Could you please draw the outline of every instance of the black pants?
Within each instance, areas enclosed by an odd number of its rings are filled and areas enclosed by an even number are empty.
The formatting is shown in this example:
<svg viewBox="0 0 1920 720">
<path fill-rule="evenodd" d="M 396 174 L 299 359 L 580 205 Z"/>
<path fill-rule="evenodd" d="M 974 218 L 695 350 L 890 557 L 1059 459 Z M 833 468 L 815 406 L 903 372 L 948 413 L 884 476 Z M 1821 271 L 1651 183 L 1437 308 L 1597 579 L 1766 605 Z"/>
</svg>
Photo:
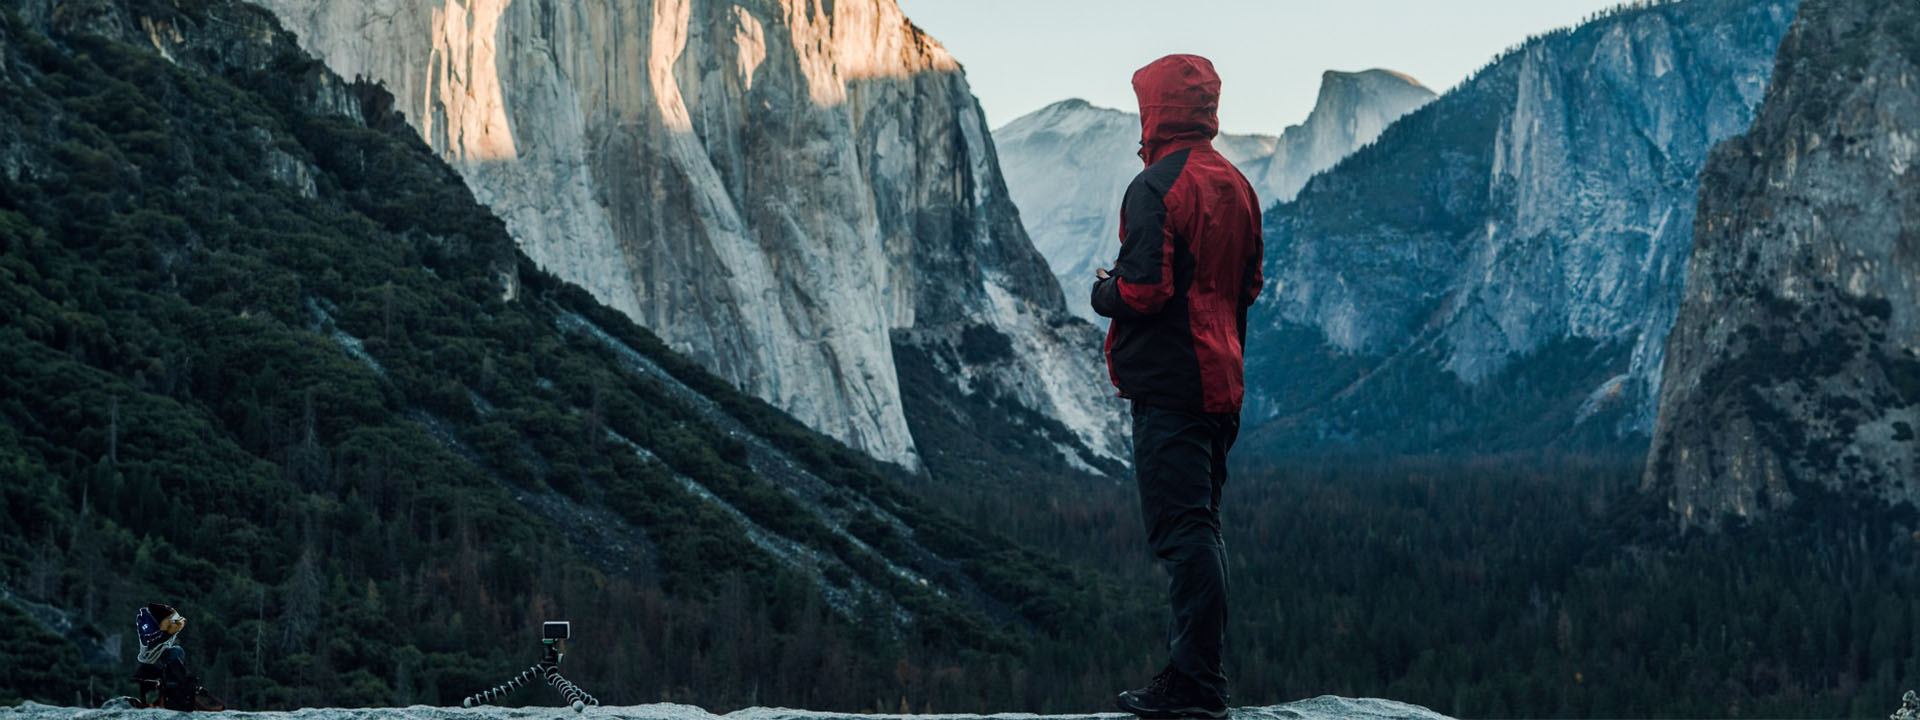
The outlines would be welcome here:
<svg viewBox="0 0 1920 720">
<path fill-rule="evenodd" d="M 1134 402 L 1132 411 L 1134 460 L 1143 516 L 1151 549 L 1164 564 L 1170 577 L 1168 593 L 1171 609 L 1169 637 L 1170 665 L 1224 703 L 1228 696 L 1222 658 L 1225 640 L 1228 580 L 1219 509 L 1221 490 L 1227 478 L 1226 459 L 1239 431 L 1238 414 L 1211 414 L 1168 410 Z"/>
<path fill-rule="evenodd" d="M 177 647 L 166 648 L 156 664 L 140 664 L 136 670 L 135 677 L 140 680 L 158 681 L 160 689 L 160 703 L 164 708 L 174 710 L 195 710 L 193 699 L 199 680 L 189 672 L 186 666 L 186 654 L 184 649 Z"/>
</svg>

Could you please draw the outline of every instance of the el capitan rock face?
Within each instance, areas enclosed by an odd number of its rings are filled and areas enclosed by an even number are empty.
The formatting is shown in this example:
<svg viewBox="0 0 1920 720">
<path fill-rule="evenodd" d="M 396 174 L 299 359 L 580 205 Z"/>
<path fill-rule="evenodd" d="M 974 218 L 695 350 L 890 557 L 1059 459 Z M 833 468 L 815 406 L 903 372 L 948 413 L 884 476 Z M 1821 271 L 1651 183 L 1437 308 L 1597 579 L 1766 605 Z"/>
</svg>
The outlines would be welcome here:
<svg viewBox="0 0 1920 720">
<path fill-rule="evenodd" d="M 1495 61 L 1446 95 L 1394 123 L 1374 142 L 1311 181 L 1296 199 L 1266 213 L 1267 286 L 1249 321 L 1248 447 L 1285 455 L 1353 452 L 1468 453 L 1558 446 L 1634 452 L 1651 432 L 1665 340 L 1680 301 L 1700 167 L 1713 144 L 1746 128 L 1765 89 L 1774 51 L 1792 18 L 1794 0 L 1691 0 L 1616 11 L 1578 28 L 1541 35 Z"/>
<path fill-rule="evenodd" d="M 917 467 L 928 439 L 912 432 L 902 393 L 992 399 L 1033 416 L 1060 459 L 1076 467 L 1112 470 L 1126 453 L 1121 418 L 1101 370 L 1096 330 L 1069 319 L 1058 287 L 1028 240 L 1006 195 L 984 122 L 957 63 L 887 0 L 734 4 L 664 0 L 648 3 L 571 3 L 552 0 L 437 2 L 265 0 L 304 45 L 343 75 L 385 82 L 423 138 L 464 175 L 479 199 L 500 214 L 528 254 L 545 268 L 582 286 L 740 386 L 879 459 Z M 989 331 L 1008 342 L 1006 353 L 967 352 L 965 338 Z M 902 372 L 945 384 L 935 388 L 903 387 Z M 937 368 L 902 368 L 903 358 Z"/>
<path fill-rule="evenodd" d="M 1659 418 L 1642 488 L 1663 494 L 1686 524 L 1715 527 L 1734 519 L 1758 519 L 1813 493 L 1886 505 L 1920 502 L 1920 248 L 1920 19 L 1920 5 L 1880 0 L 1807 0 L 1781 49 L 1772 87 L 1751 131 L 1716 148 L 1703 179 L 1685 301 L 1668 344 Z"/>
</svg>

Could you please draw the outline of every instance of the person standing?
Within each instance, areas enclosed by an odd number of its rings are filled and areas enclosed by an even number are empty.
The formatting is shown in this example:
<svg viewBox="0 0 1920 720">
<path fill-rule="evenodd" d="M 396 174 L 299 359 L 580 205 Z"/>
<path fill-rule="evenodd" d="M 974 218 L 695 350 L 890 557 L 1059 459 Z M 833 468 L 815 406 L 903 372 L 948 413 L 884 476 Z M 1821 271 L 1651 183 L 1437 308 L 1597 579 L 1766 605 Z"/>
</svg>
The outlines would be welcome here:
<svg viewBox="0 0 1920 720">
<path fill-rule="evenodd" d="M 1243 390 L 1243 356 L 1247 311 L 1261 289 L 1263 252 L 1259 204 L 1251 185 L 1210 143 L 1218 131 L 1219 78 L 1208 59 L 1192 55 L 1168 55 L 1146 66 L 1132 76 L 1142 123 L 1140 155 L 1147 166 L 1130 184 L 1123 199 L 1121 249 L 1113 271 L 1097 270 L 1091 303 L 1098 314 L 1112 319 L 1104 350 L 1112 383 L 1131 404 L 1134 465 L 1149 544 L 1170 573 L 1169 665 L 1143 688 L 1119 694 L 1118 708 L 1144 718 L 1225 718 L 1228 693 L 1223 663 L 1228 585 L 1219 508 L 1228 454 L 1238 434 Z"/>
<path fill-rule="evenodd" d="M 186 619 L 170 605 L 155 603 L 141 607 L 136 612 L 136 629 L 140 647 L 137 654 L 138 665 L 134 676 L 141 688 L 136 707 L 150 707 L 184 711 L 206 710 L 215 711 L 224 709 L 224 703 L 200 687 L 199 678 L 187 670 L 185 650 L 178 645 L 179 634 L 185 627 Z"/>
</svg>

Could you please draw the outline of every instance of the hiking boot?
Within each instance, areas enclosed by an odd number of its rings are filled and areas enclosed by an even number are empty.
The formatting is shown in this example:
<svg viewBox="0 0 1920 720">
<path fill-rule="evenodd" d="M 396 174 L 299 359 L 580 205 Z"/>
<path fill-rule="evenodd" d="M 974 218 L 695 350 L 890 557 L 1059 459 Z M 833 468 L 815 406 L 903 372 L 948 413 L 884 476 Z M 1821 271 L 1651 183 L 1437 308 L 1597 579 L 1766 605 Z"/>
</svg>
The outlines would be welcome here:
<svg viewBox="0 0 1920 720">
<path fill-rule="evenodd" d="M 226 705 L 223 700 L 207 691 L 204 687 L 196 688 L 193 699 L 196 710 L 200 711 L 217 712 L 226 710 Z"/>
<path fill-rule="evenodd" d="M 1228 714 L 1224 702 L 1202 691 L 1180 672 L 1169 666 L 1152 679 L 1145 688 L 1120 693 L 1115 702 L 1118 709 L 1145 719 L 1200 718 L 1219 720 L 1226 718 Z"/>
</svg>

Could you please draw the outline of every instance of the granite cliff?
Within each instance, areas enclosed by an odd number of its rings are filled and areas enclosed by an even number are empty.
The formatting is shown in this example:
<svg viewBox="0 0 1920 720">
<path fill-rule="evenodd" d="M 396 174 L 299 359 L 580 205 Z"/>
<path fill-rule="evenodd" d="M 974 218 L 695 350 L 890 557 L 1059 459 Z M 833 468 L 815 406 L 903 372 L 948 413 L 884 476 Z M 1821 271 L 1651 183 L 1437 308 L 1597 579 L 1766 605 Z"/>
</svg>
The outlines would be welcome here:
<svg viewBox="0 0 1920 720">
<path fill-rule="evenodd" d="M 1394 123 L 1373 143 L 1309 182 L 1296 199 L 1265 215 L 1269 283 L 1250 320 L 1248 387 L 1251 448 L 1284 454 L 1365 451 L 1467 453 L 1556 446 L 1636 452 L 1651 431 L 1665 340 L 1681 297 L 1700 167 L 1711 145 L 1746 128 L 1767 84 L 1773 53 L 1793 14 L 1794 0 L 1689 0 L 1623 7 L 1581 26 L 1536 37 L 1498 58 L 1448 94 Z"/>
<path fill-rule="evenodd" d="M 1037 435 L 1049 463 L 1110 472 L 1125 454 L 1117 403 L 1102 378 L 1095 329 L 1073 320 L 1007 198 L 990 137 L 958 63 L 887 0 L 725 2 L 573 3 L 554 0 L 448 0 L 444 2 L 263 0 L 302 43 L 339 73 L 385 83 L 420 136 L 456 168 L 540 266 L 579 284 L 729 380 L 813 426 L 885 461 L 919 467 L 926 443 L 946 448 L 951 428 L 984 403 Z"/>
<path fill-rule="evenodd" d="M 1392 122 L 1432 101 L 1437 95 L 1411 77 L 1391 70 L 1375 69 L 1359 72 L 1325 71 L 1314 109 L 1302 124 L 1287 127 L 1280 136 L 1274 152 L 1261 163 L 1254 163 L 1248 175 L 1266 203 L 1283 202 L 1293 199 L 1312 176 L 1331 167 L 1356 150 L 1374 141 Z"/>
<path fill-rule="evenodd" d="M 1773 514 L 1808 496 L 1834 496 L 1875 505 L 1914 504 L 1920 491 L 1920 266 L 1920 5 L 1872 0 L 1808 0 L 1781 48 L 1772 85 L 1752 130 L 1717 147 L 1704 173 L 1684 303 L 1668 343 L 1659 417 L 1642 488 L 1663 494 L 1686 524 L 1710 527 Z"/>
</svg>

